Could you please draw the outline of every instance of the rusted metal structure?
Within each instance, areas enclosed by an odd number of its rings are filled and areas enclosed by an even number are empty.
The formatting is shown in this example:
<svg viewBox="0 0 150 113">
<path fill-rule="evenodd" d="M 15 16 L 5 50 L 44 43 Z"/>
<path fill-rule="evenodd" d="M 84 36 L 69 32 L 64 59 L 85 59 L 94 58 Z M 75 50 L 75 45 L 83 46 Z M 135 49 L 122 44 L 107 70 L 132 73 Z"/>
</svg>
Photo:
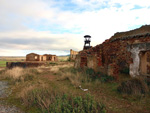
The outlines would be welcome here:
<svg viewBox="0 0 150 113">
<path fill-rule="evenodd" d="M 91 40 L 91 36 L 90 35 L 86 35 L 85 34 L 84 39 L 85 37 L 83 50 L 85 50 L 91 48 L 90 44 Z"/>
</svg>

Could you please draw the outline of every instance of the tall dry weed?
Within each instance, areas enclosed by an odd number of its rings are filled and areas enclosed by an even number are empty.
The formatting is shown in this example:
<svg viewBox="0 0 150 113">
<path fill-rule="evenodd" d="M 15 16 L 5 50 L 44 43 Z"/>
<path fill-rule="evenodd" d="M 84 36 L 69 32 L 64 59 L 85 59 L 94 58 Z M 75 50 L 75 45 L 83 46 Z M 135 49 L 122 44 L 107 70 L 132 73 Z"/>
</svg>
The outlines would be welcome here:
<svg viewBox="0 0 150 113">
<path fill-rule="evenodd" d="M 77 87 L 80 85 L 81 85 L 82 80 L 82 76 L 78 73 L 64 72 L 66 73 L 61 72 L 61 75 L 59 79 L 57 80 L 68 80 L 72 83 L 71 84 Z"/>
<path fill-rule="evenodd" d="M 25 69 L 20 67 L 16 67 L 14 68 L 5 70 L 4 72 L 0 74 L 1 78 L 6 79 L 8 79 L 12 81 L 12 83 L 18 82 L 22 82 L 30 80 L 32 80 L 36 77 L 33 76 L 35 76 L 39 73 L 38 72 L 36 69 L 28 68 Z"/>
<path fill-rule="evenodd" d="M 69 64 L 64 64 L 60 65 L 50 66 L 51 70 L 50 68 L 50 71 L 55 72 L 55 73 L 60 71 L 61 68 L 68 68 L 73 67 L 73 64 L 67 63 Z"/>
<path fill-rule="evenodd" d="M 149 91 L 148 87 L 144 79 L 138 78 L 132 78 L 132 79 L 122 82 L 117 89 L 118 91 L 119 92 L 123 94 L 127 94 L 132 95 L 130 94 L 135 95 L 139 95 L 148 93 Z"/>
<path fill-rule="evenodd" d="M 35 99 L 35 97 L 39 99 L 37 100 L 41 100 L 40 97 L 39 93 L 38 95 L 40 89 L 41 90 L 47 90 L 49 85 L 45 82 L 41 80 L 39 80 L 34 84 L 29 84 L 24 87 L 20 92 L 20 93 L 17 94 L 17 98 L 18 97 L 22 100 L 25 105 L 29 105 L 33 103 L 34 103 Z M 44 92 L 43 95 L 44 97 Z"/>
<path fill-rule="evenodd" d="M 14 79 L 17 79 L 24 74 L 23 69 L 24 68 L 17 67 L 6 71 L 5 72 L 4 74 L 3 72 L 3 76 L 10 77 Z"/>
</svg>

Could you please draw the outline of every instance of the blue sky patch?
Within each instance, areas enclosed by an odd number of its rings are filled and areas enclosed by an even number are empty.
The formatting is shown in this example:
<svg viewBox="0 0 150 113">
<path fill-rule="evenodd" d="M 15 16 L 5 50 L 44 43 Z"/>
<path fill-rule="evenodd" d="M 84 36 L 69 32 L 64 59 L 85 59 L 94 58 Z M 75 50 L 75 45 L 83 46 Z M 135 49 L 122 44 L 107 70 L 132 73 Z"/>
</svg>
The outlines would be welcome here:
<svg viewBox="0 0 150 113">
<path fill-rule="evenodd" d="M 134 5 L 134 6 L 135 7 L 130 10 L 135 10 L 145 8 L 143 7 L 138 5 Z"/>
</svg>

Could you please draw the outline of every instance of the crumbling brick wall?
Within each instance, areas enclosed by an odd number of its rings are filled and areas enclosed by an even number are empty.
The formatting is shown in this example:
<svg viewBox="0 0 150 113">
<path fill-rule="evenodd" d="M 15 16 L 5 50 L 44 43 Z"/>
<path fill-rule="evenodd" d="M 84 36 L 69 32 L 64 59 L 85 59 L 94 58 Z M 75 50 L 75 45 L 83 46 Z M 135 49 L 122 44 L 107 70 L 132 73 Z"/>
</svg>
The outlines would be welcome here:
<svg viewBox="0 0 150 113">
<path fill-rule="evenodd" d="M 149 43 L 150 41 L 150 26 L 147 26 L 143 27 L 143 25 L 140 29 L 136 29 L 128 32 L 118 33 L 117 33 L 108 40 L 107 40 L 101 44 L 98 45 L 87 50 L 80 51 L 77 57 L 76 56 L 75 67 L 88 67 L 93 69 L 96 71 L 100 71 L 106 74 L 114 76 L 118 75 L 118 73 L 122 70 L 126 68 L 129 68 L 131 72 L 135 70 L 135 68 L 137 69 L 139 68 L 134 67 L 136 63 L 135 62 L 136 57 L 133 56 L 135 56 L 133 52 L 131 51 L 137 46 L 132 46 L 136 44 L 142 45 L 140 44 L 145 43 Z M 145 51 L 149 50 L 150 48 L 147 44 L 146 49 L 137 49 L 140 51 L 144 50 Z M 136 74 L 135 71 L 132 75 L 134 76 Z M 140 46 L 136 47 L 138 48 L 142 47 Z M 138 58 L 139 57 L 138 55 L 140 54 L 137 54 Z M 134 64 L 134 66 L 131 65 Z M 143 34 L 142 32 L 143 30 Z M 80 61 L 79 59 L 80 57 Z"/>
</svg>

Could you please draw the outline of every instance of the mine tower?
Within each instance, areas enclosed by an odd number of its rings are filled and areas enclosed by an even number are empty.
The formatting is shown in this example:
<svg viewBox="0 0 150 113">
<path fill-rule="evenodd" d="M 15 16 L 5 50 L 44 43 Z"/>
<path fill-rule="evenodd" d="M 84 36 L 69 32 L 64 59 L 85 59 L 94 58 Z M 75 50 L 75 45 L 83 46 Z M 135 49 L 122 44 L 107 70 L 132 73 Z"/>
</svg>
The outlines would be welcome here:
<svg viewBox="0 0 150 113">
<path fill-rule="evenodd" d="M 85 40 L 84 43 L 85 41 L 83 49 L 84 50 L 91 48 L 93 46 L 90 46 L 91 38 L 90 40 L 91 36 L 90 35 L 86 35 L 84 36 Z"/>
</svg>

